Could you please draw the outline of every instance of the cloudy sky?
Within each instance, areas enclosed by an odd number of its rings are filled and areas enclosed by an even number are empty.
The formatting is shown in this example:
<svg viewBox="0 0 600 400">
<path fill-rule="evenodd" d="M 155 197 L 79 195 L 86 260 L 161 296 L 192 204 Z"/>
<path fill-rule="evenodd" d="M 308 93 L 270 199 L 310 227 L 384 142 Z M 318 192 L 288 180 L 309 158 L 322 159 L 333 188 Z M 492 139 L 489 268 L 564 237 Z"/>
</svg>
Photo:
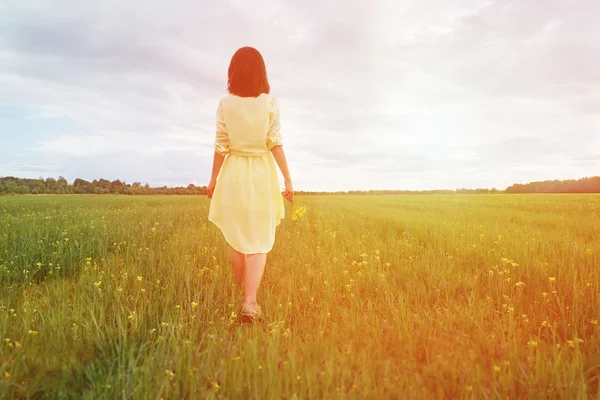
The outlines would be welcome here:
<svg viewBox="0 0 600 400">
<path fill-rule="evenodd" d="M 240 46 L 255 46 L 265 57 L 272 91 L 280 103 L 282 132 L 296 190 L 411 189 L 498 187 L 536 180 L 577 178 L 600 174 L 600 2 L 596 0 L 512 0 L 266 1 L 116 1 L 4 0 L 0 2 L 0 176 L 39 177 L 63 175 L 67 180 L 107 178 L 161 185 L 208 184 L 212 162 L 216 105 L 226 93 L 227 68 L 232 55 Z"/>
</svg>

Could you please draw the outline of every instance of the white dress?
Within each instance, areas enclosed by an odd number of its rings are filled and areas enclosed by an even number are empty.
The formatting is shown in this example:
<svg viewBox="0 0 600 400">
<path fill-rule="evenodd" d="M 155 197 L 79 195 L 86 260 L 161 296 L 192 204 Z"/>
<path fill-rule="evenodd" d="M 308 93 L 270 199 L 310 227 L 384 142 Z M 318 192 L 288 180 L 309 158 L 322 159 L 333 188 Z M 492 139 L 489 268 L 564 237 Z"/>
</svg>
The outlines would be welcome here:
<svg viewBox="0 0 600 400">
<path fill-rule="evenodd" d="M 269 94 L 262 94 L 257 97 L 241 97 L 230 94 L 221 99 L 217 108 L 217 124 L 215 146 L 215 151 L 226 156 L 219 174 L 210 204 L 208 219 L 220 228 L 227 242 L 237 251 L 245 254 L 268 253 L 274 245 L 276 227 L 284 217 L 284 205 L 278 178 L 277 165 L 270 151 L 274 146 L 283 144 L 280 129 L 279 109 L 276 99 Z"/>
</svg>

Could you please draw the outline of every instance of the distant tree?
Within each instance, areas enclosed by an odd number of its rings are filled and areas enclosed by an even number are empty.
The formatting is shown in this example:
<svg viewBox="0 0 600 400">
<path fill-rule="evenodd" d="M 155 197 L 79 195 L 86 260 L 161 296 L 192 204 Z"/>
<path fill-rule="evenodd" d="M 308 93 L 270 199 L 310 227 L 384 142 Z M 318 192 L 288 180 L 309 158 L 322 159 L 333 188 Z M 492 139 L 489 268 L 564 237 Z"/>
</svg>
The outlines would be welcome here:
<svg viewBox="0 0 600 400">
<path fill-rule="evenodd" d="M 110 191 L 112 185 L 110 181 L 106 179 L 100 178 L 94 185 L 103 189 L 106 189 Z"/>
<path fill-rule="evenodd" d="M 45 181 L 45 185 L 47 189 L 48 189 L 50 193 L 56 193 L 57 187 L 57 183 L 56 179 L 52 178 L 53 177 L 48 177 Z"/>
<path fill-rule="evenodd" d="M 29 180 L 25 181 L 25 184 L 29 187 L 30 191 L 30 193 L 45 193 L 46 189 L 45 183 L 44 179 L 31 179 L 33 180 Z"/>
<path fill-rule="evenodd" d="M 15 181 L 13 180 L 7 180 L 5 184 L 5 189 L 7 193 L 16 193 L 17 191 L 17 185 Z"/>
<path fill-rule="evenodd" d="M 68 183 L 66 179 L 62 176 L 59 176 L 59 177 L 56 183 L 56 192 L 62 194 L 63 194 L 67 193 L 68 187 Z"/>
<path fill-rule="evenodd" d="M 28 186 L 22 185 L 24 186 L 18 186 L 15 193 L 20 194 L 26 194 L 30 193 L 30 190 Z"/>
<path fill-rule="evenodd" d="M 78 178 L 74 180 L 73 186 L 76 188 L 85 188 L 91 183 L 87 181 L 82 179 L 80 179 Z"/>
<path fill-rule="evenodd" d="M 111 182 L 111 193 L 120 193 L 123 191 L 124 185 L 121 181 L 117 179 Z"/>
</svg>

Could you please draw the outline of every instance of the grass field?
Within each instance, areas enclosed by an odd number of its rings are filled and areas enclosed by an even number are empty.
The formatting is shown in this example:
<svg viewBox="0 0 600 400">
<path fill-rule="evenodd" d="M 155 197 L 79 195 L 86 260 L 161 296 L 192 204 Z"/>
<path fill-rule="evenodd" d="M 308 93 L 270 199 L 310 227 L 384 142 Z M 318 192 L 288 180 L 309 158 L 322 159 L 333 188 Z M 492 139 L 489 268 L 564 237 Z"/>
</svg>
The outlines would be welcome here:
<svg viewBox="0 0 600 400">
<path fill-rule="evenodd" d="M 0 398 L 13 398 L 335 398 L 599 398 L 600 355 L 600 196 L 588 195 L 499 195 L 299 196 L 296 202 L 309 210 L 300 220 L 290 220 L 291 206 L 286 204 L 287 218 L 278 229 L 276 244 L 269 256 L 259 296 L 265 315 L 261 324 L 238 325 L 236 315 L 240 299 L 233 282 L 225 240 L 207 218 L 209 199 L 203 196 L 96 196 L 0 197 Z"/>
</svg>

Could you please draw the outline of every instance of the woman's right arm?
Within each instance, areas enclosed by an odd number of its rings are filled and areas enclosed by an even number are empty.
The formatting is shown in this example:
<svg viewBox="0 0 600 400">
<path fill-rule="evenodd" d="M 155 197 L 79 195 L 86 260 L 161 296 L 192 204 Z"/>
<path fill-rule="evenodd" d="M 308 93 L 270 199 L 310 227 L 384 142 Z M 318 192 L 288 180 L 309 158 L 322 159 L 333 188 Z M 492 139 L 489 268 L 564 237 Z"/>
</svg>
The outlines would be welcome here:
<svg viewBox="0 0 600 400">
<path fill-rule="evenodd" d="M 283 175 L 285 183 L 285 189 L 284 196 L 288 201 L 292 202 L 294 198 L 294 194 L 291 177 L 289 171 L 285 154 L 282 145 L 278 145 L 271 148 L 271 152 Z"/>
</svg>

